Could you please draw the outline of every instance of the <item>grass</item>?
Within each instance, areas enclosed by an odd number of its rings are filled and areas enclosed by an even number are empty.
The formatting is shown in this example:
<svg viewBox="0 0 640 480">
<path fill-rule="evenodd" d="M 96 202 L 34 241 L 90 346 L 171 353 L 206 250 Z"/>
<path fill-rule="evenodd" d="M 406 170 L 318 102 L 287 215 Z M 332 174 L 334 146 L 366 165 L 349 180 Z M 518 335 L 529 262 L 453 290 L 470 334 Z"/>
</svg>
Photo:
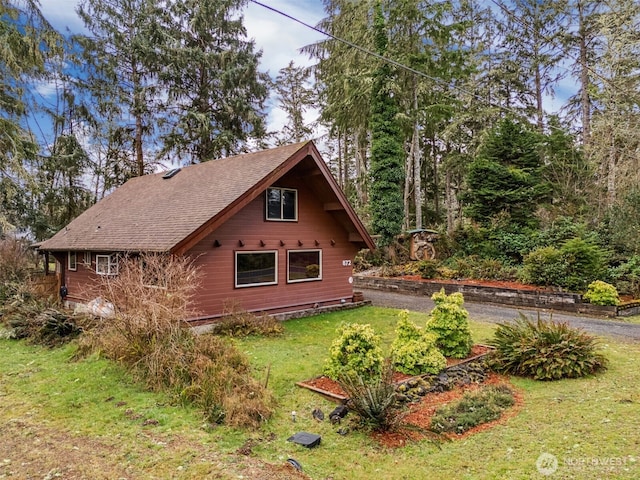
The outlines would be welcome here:
<svg viewBox="0 0 640 480">
<path fill-rule="evenodd" d="M 519 414 L 496 427 L 461 440 L 437 445 L 424 441 L 391 451 L 381 447 L 372 439 L 356 431 L 342 437 L 328 421 L 317 423 L 310 414 L 315 407 L 327 413 L 336 405 L 309 391 L 295 386 L 295 382 L 319 375 L 337 327 L 343 322 L 370 323 L 382 336 L 387 348 L 391 343 L 397 317 L 397 310 L 369 307 L 287 321 L 282 337 L 248 337 L 235 342 L 251 358 L 257 378 L 268 382 L 279 403 L 275 416 L 258 432 L 241 431 L 224 427 L 206 428 L 198 411 L 168 404 L 163 396 L 144 392 L 112 364 L 96 358 L 70 363 L 71 347 L 49 350 L 0 339 L 0 426 L 19 418 L 68 432 L 71 437 L 107 444 L 106 459 L 116 478 L 123 475 L 116 468 L 124 468 L 133 477 L 182 478 L 239 478 L 267 478 L 245 475 L 252 462 L 260 461 L 278 465 L 294 457 L 312 479 L 356 479 L 360 478 L 411 479 L 416 478 L 445 479 L 524 479 L 547 478 L 536 471 L 536 459 L 544 452 L 557 456 L 560 469 L 552 478 L 601 478 L 634 479 L 640 477 L 638 414 L 640 374 L 640 343 L 625 343 L 604 338 L 602 349 L 611 362 L 608 372 L 584 379 L 543 382 L 513 378 L 513 384 L 523 392 L 525 404 Z M 309 450 L 286 441 L 289 436 L 302 430 L 322 435 L 322 446 Z M 471 322 L 474 341 L 482 343 L 491 337 L 495 325 Z M 249 440 L 254 444 L 250 458 L 230 455 Z M 411 313 L 410 319 L 423 326 L 427 315 Z M 142 426 L 145 418 L 157 419 L 158 425 Z M 127 408 L 142 416 L 135 420 L 125 413 Z M 297 411 L 297 422 L 291 422 L 291 411 Z"/>
</svg>

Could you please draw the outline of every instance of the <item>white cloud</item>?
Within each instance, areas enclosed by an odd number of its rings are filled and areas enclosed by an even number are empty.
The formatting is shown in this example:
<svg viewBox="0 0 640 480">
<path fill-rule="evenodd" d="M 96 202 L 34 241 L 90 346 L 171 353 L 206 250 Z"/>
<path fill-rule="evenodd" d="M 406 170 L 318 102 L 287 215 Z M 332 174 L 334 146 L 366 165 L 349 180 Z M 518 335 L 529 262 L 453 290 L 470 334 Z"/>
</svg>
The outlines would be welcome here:
<svg viewBox="0 0 640 480">
<path fill-rule="evenodd" d="M 76 33 L 82 31 L 84 27 L 82 22 L 75 12 L 79 0 L 41 0 L 41 11 L 50 23 L 59 31 L 64 34 L 68 30 L 72 33 Z"/>
</svg>

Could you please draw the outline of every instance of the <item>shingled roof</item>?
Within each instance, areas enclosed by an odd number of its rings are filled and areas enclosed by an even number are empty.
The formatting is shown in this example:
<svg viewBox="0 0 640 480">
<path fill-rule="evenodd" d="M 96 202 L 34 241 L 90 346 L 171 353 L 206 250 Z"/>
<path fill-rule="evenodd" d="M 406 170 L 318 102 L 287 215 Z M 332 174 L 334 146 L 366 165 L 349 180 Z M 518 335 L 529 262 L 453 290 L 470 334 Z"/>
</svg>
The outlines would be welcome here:
<svg viewBox="0 0 640 480">
<path fill-rule="evenodd" d="M 341 192 L 312 142 L 305 142 L 207 162 L 182 168 L 176 175 L 166 180 L 161 173 L 133 178 L 91 207 L 50 239 L 40 243 L 39 250 L 53 251 L 74 250 L 78 251 L 183 252 L 234 214 L 302 160 L 311 157 L 320 170 L 351 221 L 351 225 L 363 245 L 373 249 L 373 242 Z"/>
</svg>

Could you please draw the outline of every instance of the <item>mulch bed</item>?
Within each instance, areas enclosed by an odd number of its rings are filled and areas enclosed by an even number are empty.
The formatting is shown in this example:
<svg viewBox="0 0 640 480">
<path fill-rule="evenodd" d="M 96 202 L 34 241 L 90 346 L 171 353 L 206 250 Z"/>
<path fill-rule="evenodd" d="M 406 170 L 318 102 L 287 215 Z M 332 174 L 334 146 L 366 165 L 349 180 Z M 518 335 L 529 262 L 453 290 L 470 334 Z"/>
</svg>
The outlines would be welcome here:
<svg viewBox="0 0 640 480">
<path fill-rule="evenodd" d="M 410 442 L 419 441 L 428 437 L 435 438 L 436 434 L 429 435 L 416 430 L 413 426 L 428 430 L 436 410 L 450 402 L 458 400 L 467 392 L 478 390 L 484 386 L 506 384 L 514 394 L 515 404 L 497 420 L 477 426 L 461 434 L 450 433 L 442 435 L 442 439 L 461 439 L 490 428 L 505 421 L 515 415 L 520 409 L 524 403 L 523 394 L 512 385 L 507 377 L 491 372 L 483 383 L 472 383 L 468 385 L 458 386 L 449 391 L 428 393 L 417 402 L 409 405 L 409 410 L 402 423 L 407 427 L 396 432 L 372 433 L 373 437 L 384 447 L 393 448 L 401 447 Z M 303 382 L 299 382 L 298 385 L 315 391 L 335 401 L 347 398 L 345 392 L 336 381 L 324 376 L 320 376 Z M 474 345 L 471 353 L 467 359 L 448 359 L 448 367 L 457 364 L 487 352 L 491 348 L 483 345 Z M 394 375 L 394 381 L 399 383 L 412 377 L 397 371 Z"/>
<path fill-rule="evenodd" d="M 424 283 L 433 283 L 457 285 L 472 285 L 510 289 L 533 291 L 553 291 L 553 288 L 549 287 L 526 284 L 514 281 L 498 280 L 482 280 L 466 279 L 462 280 L 446 279 L 424 279 L 418 275 L 404 275 L 398 278 L 405 280 L 414 281 Z"/>
</svg>

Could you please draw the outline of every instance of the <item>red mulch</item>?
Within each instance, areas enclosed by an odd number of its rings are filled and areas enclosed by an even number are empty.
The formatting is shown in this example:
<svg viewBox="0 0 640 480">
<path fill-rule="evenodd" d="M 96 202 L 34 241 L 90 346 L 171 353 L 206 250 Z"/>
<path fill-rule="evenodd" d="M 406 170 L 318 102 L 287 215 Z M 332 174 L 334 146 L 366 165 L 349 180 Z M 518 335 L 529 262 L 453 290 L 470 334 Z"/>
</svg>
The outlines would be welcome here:
<svg viewBox="0 0 640 480">
<path fill-rule="evenodd" d="M 458 400 L 467 392 L 475 391 L 485 386 L 506 384 L 514 393 L 515 404 L 498 419 L 494 421 L 479 425 L 461 434 L 451 433 L 444 434 L 444 436 L 452 440 L 465 438 L 476 433 L 487 430 L 513 416 L 518 412 L 524 403 L 524 396 L 510 382 L 508 378 L 494 373 L 489 373 L 485 381 L 481 384 L 473 383 L 469 385 L 457 387 L 452 390 L 440 393 L 432 393 L 427 395 L 419 402 L 410 406 L 410 411 L 403 423 L 415 425 L 422 428 L 428 429 L 436 410 L 447 403 Z M 406 434 L 410 432 L 412 440 L 418 440 L 422 437 L 418 432 L 410 431 L 401 431 L 395 434 L 378 434 L 374 436 L 384 445 L 391 447 L 398 447 L 406 444 Z"/>
<path fill-rule="evenodd" d="M 424 279 L 417 275 L 404 275 L 400 277 L 405 280 L 416 281 L 424 283 L 436 283 L 462 285 L 474 285 L 491 287 L 523 290 L 532 291 L 551 291 L 552 287 L 546 287 L 520 283 L 515 281 L 495 280 L 482 280 L 466 279 L 462 280 L 444 279 Z"/>
</svg>

